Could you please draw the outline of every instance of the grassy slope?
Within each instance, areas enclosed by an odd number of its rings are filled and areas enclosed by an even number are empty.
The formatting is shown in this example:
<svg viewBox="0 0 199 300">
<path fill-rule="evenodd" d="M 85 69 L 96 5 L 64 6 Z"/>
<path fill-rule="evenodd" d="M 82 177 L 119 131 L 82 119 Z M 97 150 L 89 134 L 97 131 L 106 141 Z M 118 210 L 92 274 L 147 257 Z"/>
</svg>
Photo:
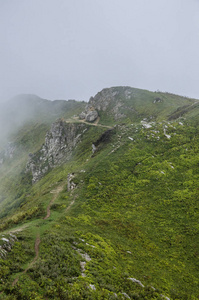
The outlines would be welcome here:
<svg viewBox="0 0 199 300">
<path fill-rule="evenodd" d="M 114 122 L 118 124 L 122 122 L 128 123 L 133 122 L 138 122 L 145 118 L 149 120 L 157 121 L 166 120 L 172 115 L 180 108 L 186 108 L 186 114 L 189 118 L 189 110 L 190 112 L 190 117 L 192 117 L 192 105 L 196 102 L 197 104 L 199 100 L 191 99 L 173 94 L 158 92 L 151 92 L 146 90 L 142 90 L 133 88 L 123 87 L 116 87 L 112 90 L 118 94 L 114 97 L 114 101 L 110 102 L 109 109 L 107 112 L 100 111 L 101 122 L 108 125 Z M 119 101 L 122 105 L 120 112 L 126 115 L 126 118 L 124 119 L 113 120 L 110 114 L 109 110 L 113 109 L 115 105 L 115 101 Z M 199 111 L 195 104 L 195 114 L 198 115 Z M 125 92 L 127 89 L 129 92 L 129 96 L 126 96 Z M 175 118 L 180 117 L 184 113 L 176 115 Z M 184 111 L 184 109 L 181 110 Z"/>
<path fill-rule="evenodd" d="M 5 233 L 24 226 L 23 231 L 18 233 L 18 241 L 5 260 L 0 260 L 2 279 L 3 299 L 58 299 L 115 299 L 114 292 L 122 299 L 122 293 L 126 293 L 133 299 L 161 299 L 161 293 L 172 299 L 197 299 L 199 294 L 198 283 L 198 251 L 199 243 L 198 234 L 199 228 L 197 223 L 199 210 L 198 199 L 198 170 L 199 152 L 198 129 L 187 125 L 180 125 L 176 122 L 169 123 L 154 123 L 148 130 L 140 125 L 119 126 L 115 128 L 110 141 L 100 144 L 97 152 L 93 156 L 91 150 L 91 142 L 97 139 L 105 129 L 92 126 L 82 142 L 76 150 L 73 160 L 51 172 L 29 190 L 20 209 L 16 210 L 12 217 L 4 220 L 2 227 Z M 51 190 L 63 184 L 66 186 L 53 204 L 51 216 L 48 220 L 43 220 L 46 208 L 52 198 Z M 20 273 L 34 257 L 34 240 L 39 233 L 41 240 L 39 259 L 24 275 Z M 91 259 L 86 265 L 86 277 L 81 277 L 80 261 L 85 261 L 73 246 L 90 255 Z M 74 172 L 77 188 L 72 192 L 67 192 L 66 181 L 69 172 Z M 127 278 L 136 278 L 144 284 L 145 288 L 132 282 Z M 15 287 L 10 287 L 17 274 L 21 274 Z M 89 284 L 95 284 L 96 291 L 89 289 Z M 164 128 L 171 139 L 164 136 Z M 68 211 L 67 208 L 74 199 L 75 201 Z"/>
<path fill-rule="evenodd" d="M 16 127 L 16 129 L 13 128 L 10 133 L 9 140 L 15 145 L 16 149 L 14 153 L 14 157 L 10 159 L 8 157 L 4 163 L 0 168 L 0 217 L 2 217 L 16 209 L 25 199 L 27 196 L 31 180 L 24 172 L 29 153 L 33 153 L 39 150 L 44 141 L 47 130 L 49 130 L 51 123 L 55 121 L 58 117 L 67 118 L 80 113 L 86 104 L 82 102 L 66 101 L 56 101 L 52 102 L 45 100 L 40 111 L 32 121 L 27 121 L 22 125 Z M 35 112 L 37 112 L 38 107 L 33 105 Z M 53 107 L 55 112 L 53 115 Z"/>
</svg>

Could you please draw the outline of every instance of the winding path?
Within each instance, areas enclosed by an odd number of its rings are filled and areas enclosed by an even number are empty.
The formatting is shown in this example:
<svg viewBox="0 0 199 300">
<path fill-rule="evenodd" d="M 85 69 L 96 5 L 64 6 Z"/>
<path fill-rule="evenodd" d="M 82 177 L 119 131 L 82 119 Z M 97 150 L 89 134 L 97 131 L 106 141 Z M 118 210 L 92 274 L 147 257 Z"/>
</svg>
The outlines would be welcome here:
<svg viewBox="0 0 199 300">
<path fill-rule="evenodd" d="M 35 256 L 33 260 L 28 266 L 22 273 L 23 274 L 25 274 L 32 266 L 36 261 L 38 259 L 39 253 L 39 247 L 41 240 L 40 241 L 40 236 L 38 235 L 35 241 L 35 248 L 34 246 L 35 252 Z M 17 283 L 21 274 L 13 281 L 12 286 L 13 286 Z"/>
<path fill-rule="evenodd" d="M 35 252 L 35 256 L 33 260 L 29 264 L 25 270 L 13 281 L 12 286 L 16 286 L 15 285 L 18 281 L 20 276 L 28 271 L 37 260 L 39 256 L 39 246 L 41 242 L 40 237 L 39 235 L 38 235 L 35 241 L 35 245 L 34 248 Z M 51 213 L 51 209 L 50 211 L 52 205 L 58 196 L 61 191 L 63 190 L 64 186 L 65 185 L 62 185 L 56 188 L 56 189 L 51 191 L 52 195 L 53 193 L 54 195 L 47 208 L 47 213 L 43 220 L 45 220 L 49 218 Z M 71 202 L 71 203 L 68 208 L 69 209 L 74 202 Z"/>
<path fill-rule="evenodd" d="M 47 213 L 45 217 L 44 216 L 44 220 L 48 219 L 50 217 L 51 211 L 51 209 L 50 211 L 52 205 L 58 196 L 61 191 L 63 190 L 64 186 L 63 184 L 62 186 L 60 186 L 56 189 L 51 191 L 50 193 L 54 194 L 54 196 L 50 202 L 47 208 Z"/>
</svg>

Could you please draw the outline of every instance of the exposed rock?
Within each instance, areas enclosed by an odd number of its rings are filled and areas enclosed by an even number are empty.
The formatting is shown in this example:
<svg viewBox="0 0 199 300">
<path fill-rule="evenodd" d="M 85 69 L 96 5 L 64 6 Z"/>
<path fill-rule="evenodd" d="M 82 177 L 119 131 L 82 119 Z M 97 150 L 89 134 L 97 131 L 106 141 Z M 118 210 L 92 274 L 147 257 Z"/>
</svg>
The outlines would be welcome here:
<svg viewBox="0 0 199 300">
<path fill-rule="evenodd" d="M 82 270 L 81 275 L 82 277 L 86 277 L 85 270 L 86 262 L 80 262 L 81 272 Z"/>
<path fill-rule="evenodd" d="M 134 278 L 127 278 L 130 280 L 135 283 L 139 284 L 140 286 L 144 288 L 144 285 L 141 283 L 142 282 Z"/>
<path fill-rule="evenodd" d="M 82 120 L 86 120 L 87 122 L 91 122 L 95 121 L 98 117 L 98 113 L 96 109 L 95 111 L 95 109 L 89 102 L 86 107 L 84 112 L 80 113 L 79 118 Z"/>
<path fill-rule="evenodd" d="M 124 87 L 114 88 L 115 87 L 111 88 L 104 89 L 100 92 L 95 95 L 95 97 L 91 97 L 86 107 L 84 112 L 82 112 L 79 116 L 80 119 L 84 119 L 91 122 L 95 120 L 98 116 L 100 112 L 106 112 L 113 117 L 116 121 L 118 120 L 126 117 L 126 114 L 121 110 L 129 111 L 130 109 L 133 113 L 137 113 L 133 107 L 126 106 L 125 103 L 126 100 L 130 99 L 135 97 L 135 90 L 132 88 L 128 87 Z"/>
<path fill-rule="evenodd" d="M 128 294 L 124 292 L 120 294 L 124 295 L 125 298 L 130 299 L 131 299 L 128 295 Z"/>
<path fill-rule="evenodd" d="M 166 136 L 169 140 L 171 137 L 171 135 L 166 134 L 166 129 L 164 127 L 164 132 L 165 138 Z"/>
<path fill-rule="evenodd" d="M 75 177 L 74 174 L 75 173 L 69 173 L 67 177 L 67 190 L 70 191 L 76 188 L 76 184 L 71 180 Z"/>
<path fill-rule="evenodd" d="M 132 90 L 129 88 L 128 90 L 128 87 L 125 91 L 125 95 L 126 99 L 130 99 L 132 94 Z"/>
<path fill-rule="evenodd" d="M 153 102 L 155 104 L 156 103 L 160 103 L 164 101 L 160 98 L 158 97 L 157 97 L 156 97 Z"/>
<path fill-rule="evenodd" d="M 56 121 L 58 122 L 53 123 L 49 132 L 47 132 L 45 139 L 45 143 L 41 149 L 34 154 L 29 154 L 29 160 L 26 167 L 26 172 L 31 171 L 33 177 L 32 182 L 34 183 L 41 179 L 45 173 L 46 173 L 52 168 L 59 165 L 65 161 L 69 160 L 71 158 L 73 150 L 80 141 L 81 137 L 87 126 L 86 124 L 72 123 L 67 123 L 60 120 Z"/>
<path fill-rule="evenodd" d="M 17 237 L 14 235 L 10 233 L 11 234 L 7 234 L 6 237 L 3 235 L 0 237 L 0 258 L 4 258 L 5 259 L 8 252 L 10 252 L 14 244 L 17 240 Z"/>
<path fill-rule="evenodd" d="M 98 114 L 96 110 L 92 110 L 94 111 L 90 111 L 87 113 L 85 118 L 87 122 L 91 122 L 95 121 L 98 117 Z"/>
<path fill-rule="evenodd" d="M 79 118 L 82 120 L 86 119 L 86 114 L 87 113 L 83 112 L 79 114 Z"/>
<path fill-rule="evenodd" d="M 82 257 L 83 258 L 87 261 L 90 262 L 88 261 L 92 261 L 91 260 L 90 256 L 86 253 L 81 253 L 81 251 L 79 251 L 79 253 Z M 79 249 L 78 248 L 78 250 L 79 250 Z"/>
<path fill-rule="evenodd" d="M 91 261 L 91 257 L 86 253 L 84 251 L 84 254 L 82 249 L 75 248 L 77 247 L 72 246 L 72 250 L 73 249 L 79 253 L 84 260 L 85 261 L 82 261 L 80 262 L 81 272 L 82 270 L 81 275 L 82 277 L 86 277 L 85 270 L 86 262 L 87 262 Z M 81 238 L 80 240 L 84 242 L 83 238 L 82 240 Z"/>
<path fill-rule="evenodd" d="M 94 248 L 96 247 L 93 245 L 89 245 L 91 244 L 86 243 L 86 245 L 91 247 Z"/>
<path fill-rule="evenodd" d="M 89 284 L 89 287 L 90 289 L 95 291 L 96 289 L 95 285 L 91 284 Z"/>
<path fill-rule="evenodd" d="M 171 299 L 166 296 L 161 294 L 160 296 L 165 299 L 168 300 L 169 300 Z"/>
<path fill-rule="evenodd" d="M 133 282 L 139 284 L 142 288 L 146 287 L 142 284 L 142 282 L 134 278 L 127 278 Z M 161 297 L 167 300 L 169 300 L 171 299 L 166 296 L 162 294 L 160 294 Z M 156 291 L 156 289 L 152 286 L 151 285 L 152 290 Z"/>
<path fill-rule="evenodd" d="M 2 242 L 3 241 L 9 242 L 9 240 L 5 238 L 1 238 Z"/>
<path fill-rule="evenodd" d="M 97 148 L 93 142 L 92 147 L 92 153 L 94 154 L 97 149 Z"/>
<path fill-rule="evenodd" d="M 152 127 L 151 123 L 147 123 L 146 121 L 142 120 L 141 123 L 144 128 L 148 129 Z"/>
<path fill-rule="evenodd" d="M 116 102 L 116 104 L 112 110 L 111 112 L 114 114 L 114 119 L 117 120 L 121 119 L 125 117 L 126 117 L 126 115 L 120 112 L 120 108 L 123 106 L 121 102 Z"/>
<path fill-rule="evenodd" d="M 116 100 L 116 96 L 120 93 L 113 88 L 109 88 L 111 89 L 104 89 L 100 92 L 94 97 L 91 97 L 89 101 L 89 104 L 95 108 L 96 110 L 101 111 L 106 111 L 112 102 Z M 117 103 L 114 104 L 117 105 Z"/>
</svg>

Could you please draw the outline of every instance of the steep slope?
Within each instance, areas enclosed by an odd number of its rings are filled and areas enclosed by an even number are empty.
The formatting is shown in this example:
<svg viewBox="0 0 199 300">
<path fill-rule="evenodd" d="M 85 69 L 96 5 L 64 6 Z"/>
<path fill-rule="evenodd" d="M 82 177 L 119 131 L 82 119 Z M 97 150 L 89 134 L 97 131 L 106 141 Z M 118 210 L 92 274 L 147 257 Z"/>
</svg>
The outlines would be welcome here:
<svg viewBox="0 0 199 300">
<path fill-rule="evenodd" d="M 58 122 L 53 123 L 50 130 L 46 135 L 45 139 L 45 143 L 40 151 L 34 154 L 29 154 L 29 161 L 26 167 L 26 171 L 28 174 L 29 170 L 32 174 L 33 178 L 32 182 L 35 183 L 47 173 L 49 169 L 61 164 L 70 159 L 72 155 L 73 150 L 76 146 L 81 140 L 83 134 L 88 130 L 88 126 L 84 124 L 72 123 L 66 123 L 61 120 L 56 121 Z"/>
<path fill-rule="evenodd" d="M 75 117 L 71 114 L 68 118 L 56 121 L 50 128 L 35 127 L 35 133 L 28 139 L 29 134 L 14 136 L 21 146 L 21 136 L 25 137 L 23 147 L 26 151 L 22 152 L 16 147 L 16 155 L 6 160 L 2 167 L 5 173 L 4 193 L 8 192 L 5 187 L 10 183 L 9 196 L 4 200 L 7 204 L 1 219 L 1 247 L 5 247 L 6 252 L 0 261 L 1 280 L 0 285 L 0 299 L 162 299 L 198 299 L 199 294 L 198 269 L 199 229 L 198 225 L 199 209 L 198 194 L 199 128 L 191 125 L 191 116 L 199 116 L 196 100 L 183 98 L 179 96 L 159 93 L 156 100 L 156 93 L 125 87 L 119 87 L 104 90 L 92 98 L 83 112 L 85 119 Z M 29 162 L 42 171 L 47 163 L 48 169 L 32 183 L 34 172 L 25 173 L 29 152 L 32 152 Z M 10 233 L 18 238 L 9 250 L 4 237 L 9 240 Z M 11 172 L 17 174 L 16 164 L 21 173 L 11 185 Z M 91 111 L 96 111 L 99 118 L 94 120 L 86 117 Z M 40 243 L 36 253 L 35 246 L 40 236 Z M 33 137 L 38 140 L 36 147 Z"/>
<path fill-rule="evenodd" d="M 23 200 L 31 184 L 31 179 L 25 171 L 26 166 L 29 154 L 39 151 L 39 150 L 44 142 L 47 130 L 49 130 L 52 123 L 59 118 L 67 117 L 71 117 L 81 112 L 81 110 L 85 107 L 85 103 L 72 100 L 67 101 L 61 100 L 51 101 L 40 98 L 34 95 L 21 95 L 14 98 L 8 103 L 2 105 L 0 111 L 0 126 L 1 130 L 0 135 L 0 217 L 4 216 L 17 208 Z"/>
</svg>

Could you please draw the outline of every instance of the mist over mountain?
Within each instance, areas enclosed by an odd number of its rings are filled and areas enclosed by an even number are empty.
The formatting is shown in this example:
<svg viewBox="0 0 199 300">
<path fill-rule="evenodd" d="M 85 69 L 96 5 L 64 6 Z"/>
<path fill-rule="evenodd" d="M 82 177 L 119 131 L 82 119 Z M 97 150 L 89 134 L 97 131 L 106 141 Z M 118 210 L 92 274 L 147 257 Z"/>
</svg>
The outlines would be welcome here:
<svg viewBox="0 0 199 300">
<path fill-rule="evenodd" d="M 85 102 L 59 100 L 51 101 L 32 95 L 19 95 L 7 103 L 1 104 L 0 115 L 1 132 L 0 150 L 0 299 L 145 299 L 198 299 L 199 295 L 198 267 L 199 233 L 198 219 L 199 215 L 199 122 L 199 100 L 180 96 L 171 93 L 153 92 L 125 86 L 116 86 L 102 90 Z"/>
<path fill-rule="evenodd" d="M 7 102 L 0 103 L 0 129 L 1 127 L 0 136 L 0 140 L 5 140 L 11 133 L 15 132 L 27 122 L 49 123 L 65 114 L 68 110 L 81 104 L 73 100 L 56 100 L 52 101 L 40 98 L 39 96 L 26 94 L 21 94 L 23 95 L 18 95 Z"/>
</svg>

